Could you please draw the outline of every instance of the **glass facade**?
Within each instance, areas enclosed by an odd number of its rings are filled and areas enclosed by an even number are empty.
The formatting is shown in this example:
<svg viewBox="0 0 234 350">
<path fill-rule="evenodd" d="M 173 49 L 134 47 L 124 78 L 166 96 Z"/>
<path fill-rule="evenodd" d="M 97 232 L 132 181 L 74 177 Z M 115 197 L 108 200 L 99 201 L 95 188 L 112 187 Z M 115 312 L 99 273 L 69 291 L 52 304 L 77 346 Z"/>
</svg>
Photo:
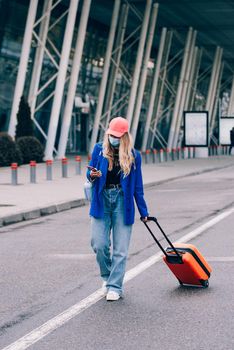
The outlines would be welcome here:
<svg viewBox="0 0 234 350">
<path fill-rule="evenodd" d="M 0 123 L 1 131 L 7 131 L 11 108 L 18 68 L 29 4 L 29 1 L 7 1 L 3 0 L 0 4 L 0 10 L 2 19 L 5 18 L 0 23 Z M 107 39 L 106 34 L 109 30 L 94 21 L 89 20 L 88 30 L 87 30 L 82 61 L 77 88 L 77 94 L 83 99 L 88 98 L 91 103 L 91 108 L 89 112 L 89 117 L 93 117 L 101 79 Z M 36 109 L 43 104 L 35 114 L 35 117 L 44 131 L 47 132 L 56 78 L 38 95 Z M 51 41 L 59 53 L 61 50 L 66 20 L 66 16 L 48 31 L 48 40 L 46 46 L 58 65 L 59 63 L 59 57 L 50 45 Z M 40 81 L 40 87 L 43 87 L 48 81 L 52 77 L 56 74 L 57 69 L 45 53 Z M 38 42 L 34 36 L 32 42 L 30 56 L 27 69 L 27 77 L 25 82 L 24 93 L 25 97 L 28 97 L 33 67 Z M 82 130 L 84 123 L 80 121 L 84 118 L 87 119 L 87 115 L 78 108 L 74 108 L 74 119 L 72 125 L 78 132 Z M 64 12 L 64 7 L 61 3 L 51 14 L 50 25 L 54 23 Z M 78 24 L 73 37 L 73 48 L 71 51 L 70 64 L 68 70 L 68 79 L 73 56 Z M 81 141 L 79 147 L 86 151 L 87 145 Z M 39 16 L 42 11 L 42 7 L 43 3 L 39 1 Z M 37 137 L 43 141 L 45 140 L 38 130 Z M 66 84 L 64 94 L 64 99 L 66 98 L 67 86 Z M 39 30 L 38 25 L 35 29 L 36 34 L 38 35 Z M 73 145 L 71 149 L 77 148 L 77 145 Z M 88 132 L 89 125 L 85 126 Z M 48 98 L 48 102 L 43 103 Z M 70 134 L 74 133 L 74 129 Z M 78 134 L 77 139 L 80 139 Z"/>
<path fill-rule="evenodd" d="M 90 18 L 89 18 L 76 94 L 81 97 L 82 101 L 89 103 L 89 108 L 87 109 L 74 106 L 70 132 L 67 146 L 69 152 L 82 151 L 87 151 L 89 140 L 91 136 L 92 127 L 103 69 L 105 53 L 106 49 L 109 29 L 103 25 Z M 27 15 L 29 5 L 29 1 L 23 1 L 15 0 L 10 2 L 3 0 L 1 3 L 1 13 L 6 13 L 5 20 L 0 23 L 1 48 L 0 55 L 0 121 L 1 131 L 7 130 L 17 74 Z M 45 52 L 40 82 L 41 91 L 37 98 L 36 107 L 35 118 L 40 125 L 43 131 L 47 134 L 53 98 L 53 93 L 55 86 L 55 78 L 46 88 L 42 88 L 52 77 L 56 75 L 57 69 L 49 57 Z M 112 115 L 116 113 L 124 115 L 126 111 L 127 104 L 127 100 L 116 103 L 126 92 L 130 90 L 130 85 L 124 77 L 126 75 L 131 76 L 134 67 L 132 63 L 135 59 L 136 53 L 136 45 L 130 50 L 125 50 L 121 58 L 122 69 L 117 74 L 116 86 L 114 94 L 113 103 L 117 107 L 112 109 Z M 54 26 L 53 25 L 66 9 L 61 2 L 51 13 L 50 26 L 53 28 L 48 31 L 48 38 L 46 43 L 46 47 L 53 56 L 54 60 L 59 64 L 59 57 L 50 42 L 52 42 L 57 51 L 61 52 L 66 21 L 66 16 Z M 24 88 L 24 94 L 27 99 L 28 97 L 33 68 L 33 64 L 36 53 L 38 42 L 35 36 L 33 37 L 27 71 L 27 76 Z M 79 22 L 79 16 L 77 16 L 76 28 L 74 34 L 67 79 L 68 82 L 74 52 L 75 44 Z M 45 141 L 40 131 L 36 129 L 36 136 L 43 142 Z M 43 2 L 39 2 L 38 16 L 42 14 Z M 61 112 L 62 115 L 67 92 L 67 83 L 64 92 L 64 101 Z M 55 147 L 58 143 L 58 138 L 61 126 L 61 121 L 60 119 Z M 34 30 L 39 36 L 39 25 Z M 105 103 L 104 109 L 108 107 Z"/>
<path fill-rule="evenodd" d="M 112 9 L 109 8 L 108 17 L 105 21 L 106 25 L 99 22 L 95 16 L 95 1 L 93 1 L 91 15 L 89 16 L 74 105 L 67 147 L 67 152 L 87 152 L 89 147 L 104 65 Z M 8 127 L 24 33 L 30 0 L 0 0 L 0 131 L 6 131 Z M 34 117 L 43 132 L 47 135 L 50 118 L 58 69 L 54 63 L 59 64 L 67 18 L 68 2 L 64 0 L 55 6 L 51 13 L 44 54 L 38 94 L 36 100 Z M 139 17 L 129 11 L 124 43 L 119 67 L 116 77 L 113 100 L 110 99 L 115 70 L 115 65 L 112 60 L 109 73 L 103 109 L 103 114 L 110 109 L 110 100 L 112 108 L 108 118 L 116 114 L 126 116 L 128 101 L 133 75 L 142 21 Z M 169 64 L 166 68 L 166 75 L 162 69 L 159 81 L 151 126 L 155 123 L 153 121 L 157 114 L 157 130 L 164 139 L 164 145 L 167 142 L 180 75 L 186 33 L 184 31 L 182 40 L 178 40 L 178 35 L 173 35 L 172 48 L 169 55 Z M 152 89 L 152 79 L 156 63 L 161 29 L 157 28 L 147 72 L 148 75 L 144 92 L 136 139 L 136 148 L 140 149 L 144 132 L 146 115 Z M 36 55 L 40 47 L 37 38 L 40 34 L 40 25 L 37 25 L 34 29 L 24 89 L 24 97 L 28 99 L 33 74 Z M 66 83 L 64 88 L 63 99 L 58 126 L 55 146 L 57 149 L 61 127 L 61 123 L 67 96 L 69 77 L 71 71 L 80 17 L 80 11 L 77 16 L 69 62 Z M 193 109 L 199 110 L 204 108 L 210 77 L 210 72 L 208 71 L 207 77 L 198 83 L 194 97 Z M 43 13 L 44 0 L 38 0 L 37 21 Z M 106 124 L 107 116 L 101 117 L 99 137 L 101 137 Z M 45 143 L 45 138 L 40 130 L 35 126 L 35 132 L 40 141 Z M 162 144 L 157 137 L 153 136 L 153 147 L 160 148 Z M 114 50 L 118 47 L 116 40 L 119 34 L 115 35 Z M 117 27 L 117 33 L 121 30 L 120 20 Z M 151 131 L 148 144 L 151 144 L 150 139 L 153 135 Z M 78 10 L 81 11 L 81 4 Z"/>
</svg>

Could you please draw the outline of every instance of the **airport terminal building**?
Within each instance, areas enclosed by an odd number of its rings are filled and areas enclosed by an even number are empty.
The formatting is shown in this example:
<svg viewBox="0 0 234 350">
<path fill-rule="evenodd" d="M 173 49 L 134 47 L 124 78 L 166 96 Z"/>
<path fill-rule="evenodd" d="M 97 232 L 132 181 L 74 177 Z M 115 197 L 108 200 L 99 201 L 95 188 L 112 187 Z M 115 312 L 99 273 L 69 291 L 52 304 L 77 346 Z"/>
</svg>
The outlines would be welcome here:
<svg viewBox="0 0 234 350">
<path fill-rule="evenodd" d="M 101 140 L 107 126 L 112 117 L 118 115 L 128 118 L 136 148 L 144 152 L 149 148 L 172 149 L 183 146 L 186 117 L 192 131 L 197 126 L 197 136 L 192 135 L 196 141 L 205 130 L 206 144 L 201 144 L 204 148 L 211 144 L 220 145 L 220 119 L 225 119 L 229 128 L 234 122 L 234 25 L 233 20 L 234 2 L 227 0 L 158 0 L 0 0 L 0 131 L 6 131 L 14 138 L 20 99 L 23 95 L 30 105 L 31 116 L 35 126 L 35 134 L 45 146 L 45 158 L 50 159 L 54 157 L 62 158 L 66 153 L 89 153 L 97 141 Z"/>
</svg>

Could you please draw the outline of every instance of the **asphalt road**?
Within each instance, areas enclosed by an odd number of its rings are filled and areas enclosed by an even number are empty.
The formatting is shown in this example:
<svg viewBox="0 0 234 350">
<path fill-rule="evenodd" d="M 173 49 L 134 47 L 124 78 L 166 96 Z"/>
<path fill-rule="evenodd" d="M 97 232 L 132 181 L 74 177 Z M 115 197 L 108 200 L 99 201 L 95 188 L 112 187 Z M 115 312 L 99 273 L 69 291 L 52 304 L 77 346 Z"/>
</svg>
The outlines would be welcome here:
<svg viewBox="0 0 234 350">
<path fill-rule="evenodd" d="M 151 349 L 230 350 L 234 349 L 234 281 L 233 277 L 234 255 L 234 212 L 191 241 L 196 245 L 209 261 L 213 269 L 209 289 L 187 288 L 181 287 L 161 260 L 142 272 L 125 284 L 124 299 L 114 303 L 107 303 L 103 298 L 33 344 L 30 348 L 37 350 L 55 350 L 85 349 L 89 350 Z M 0 350 L 14 342 L 99 289 L 101 284 L 94 256 L 89 244 L 89 226 L 88 207 L 82 207 L 29 222 L 0 228 Z M 234 207 L 234 167 L 181 179 L 146 189 L 145 195 L 151 215 L 157 216 L 159 221 L 172 240 L 176 240 L 230 209 Z M 133 233 L 127 269 L 130 270 L 159 251 L 143 224 L 137 218 Z"/>
</svg>

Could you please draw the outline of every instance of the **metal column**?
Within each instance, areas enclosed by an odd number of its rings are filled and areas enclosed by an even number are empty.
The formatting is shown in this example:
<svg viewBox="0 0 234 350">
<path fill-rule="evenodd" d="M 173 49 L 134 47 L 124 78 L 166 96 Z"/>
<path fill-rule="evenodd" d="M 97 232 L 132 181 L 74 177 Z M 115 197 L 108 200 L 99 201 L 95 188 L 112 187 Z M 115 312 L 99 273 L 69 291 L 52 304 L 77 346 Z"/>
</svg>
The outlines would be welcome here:
<svg viewBox="0 0 234 350">
<path fill-rule="evenodd" d="M 217 91 L 218 82 L 220 74 L 222 58 L 223 49 L 221 48 L 220 47 L 218 59 L 217 68 L 215 76 L 214 83 L 212 91 L 211 99 L 210 104 L 210 125 L 214 124 L 213 123 L 213 113 L 215 102 L 215 98 Z"/>
<path fill-rule="evenodd" d="M 214 98 L 214 102 L 211 117 L 210 133 L 211 137 L 212 135 L 215 124 L 215 119 L 217 112 L 217 110 L 219 99 L 221 87 L 221 84 L 223 72 L 224 66 L 224 62 L 221 62 L 220 67 L 218 73 L 218 75 L 216 87 Z"/>
<path fill-rule="evenodd" d="M 104 65 L 101 83 L 100 87 L 98 100 L 96 112 L 94 122 L 93 129 L 90 146 L 90 150 L 89 153 L 91 153 L 95 144 L 97 140 L 98 133 L 100 121 L 101 116 L 104 102 L 106 86 L 107 86 L 107 82 L 109 70 L 111 58 L 112 49 L 113 47 L 116 30 L 117 25 L 120 6 L 120 0 L 115 0 L 113 12 L 112 16 L 110 29 L 107 46 L 104 63 Z"/>
<path fill-rule="evenodd" d="M 217 86 L 220 69 L 220 67 L 222 51 L 220 47 L 217 47 L 216 50 L 214 61 L 212 68 L 211 76 L 209 85 L 208 92 L 205 109 L 208 111 L 209 115 L 209 125 L 210 127 L 209 132 L 209 136 L 213 135 L 212 134 L 212 126 L 211 128 L 212 122 L 212 114 L 214 107 L 215 94 L 217 93 Z M 199 157 L 206 158 L 208 157 L 208 147 L 196 147 L 195 150 L 196 157 L 201 158 Z M 210 141 L 210 137 L 208 141 L 209 143 Z"/>
<path fill-rule="evenodd" d="M 191 42 L 190 44 L 188 58 L 186 66 L 186 71 L 184 76 L 184 80 L 182 83 L 182 89 L 181 98 L 178 111 L 176 126 L 174 134 L 173 144 L 173 148 L 177 148 L 178 139 L 180 131 L 181 124 L 183 113 L 186 96 L 187 92 L 188 86 L 191 70 L 192 60 L 194 52 L 195 46 L 197 31 L 193 31 L 192 36 Z"/>
<path fill-rule="evenodd" d="M 188 110 L 189 106 L 189 102 L 191 97 L 192 91 L 191 93 L 195 74 L 195 70 L 197 62 L 198 53 L 199 51 L 198 47 L 195 47 L 194 49 L 191 66 L 190 75 L 188 85 L 185 102 L 184 105 L 184 110 Z"/>
<path fill-rule="evenodd" d="M 172 117 L 168 141 L 168 147 L 170 150 L 173 146 L 173 142 L 176 130 L 177 121 L 180 105 L 183 88 L 184 79 L 186 72 L 188 59 L 189 57 L 189 50 L 192 38 L 192 34 L 193 30 L 190 26 L 187 36 L 182 65 L 180 75 L 175 104 Z"/>
<path fill-rule="evenodd" d="M 65 155 L 68 136 L 70 124 L 71 123 L 72 113 L 77 84 L 79 73 L 85 38 L 91 2 L 93 0 L 84 0 L 81 14 L 79 28 L 76 43 L 75 51 L 73 60 L 70 80 L 68 90 L 66 102 L 63 115 L 61 132 L 60 137 L 58 149 L 58 158 L 63 158 Z"/>
<path fill-rule="evenodd" d="M 230 96 L 228 111 L 228 116 L 234 116 L 234 77 L 233 75 L 232 86 Z"/>
<path fill-rule="evenodd" d="M 146 150 L 149 133 L 150 125 L 153 113 L 154 106 L 156 94 L 157 94 L 157 90 L 159 77 L 161 64 L 162 60 L 163 52 L 165 46 L 165 42 L 167 31 L 167 29 L 163 27 L 160 40 L 159 49 L 156 61 L 156 63 L 153 80 L 152 83 L 152 88 L 151 93 L 148 110 L 147 112 L 145 129 L 144 134 L 141 151 L 145 152 Z"/>
<path fill-rule="evenodd" d="M 154 35 L 157 18 L 159 4 L 154 4 L 153 7 L 150 24 L 149 28 L 149 32 L 147 38 L 147 42 L 143 62 L 141 74 L 139 84 L 139 89 L 138 91 L 136 105 L 133 117 L 132 124 L 131 133 L 133 141 L 133 145 L 135 143 L 136 135 L 140 116 L 141 108 L 143 100 L 144 93 L 147 76 L 147 72 L 148 64 L 150 56 L 153 39 Z"/>
<path fill-rule="evenodd" d="M 41 21 L 41 23 L 39 33 L 39 37 L 41 41 L 41 42 L 37 48 L 35 57 L 30 87 L 28 100 L 31 110 L 32 120 L 34 116 L 35 107 L 36 103 L 37 95 L 40 79 L 42 67 L 44 54 L 44 50 L 49 26 L 51 11 L 53 0 L 46 0 L 44 4 L 43 13 L 45 16 Z"/>
<path fill-rule="evenodd" d="M 26 77 L 28 61 L 30 53 L 31 41 L 32 37 L 33 27 L 35 20 L 37 10 L 38 0 L 31 0 L 30 3 L 28 12 L 26 25 L 25 29 L 21 55 L 19 64 L 17 77 L 16 82 L 12 107 L 8 132 L 13 138 L 15 135 L 15 129 L 17 121 L 17 114 L 21 97 L 23 93 L 24 86 Z"/>
<path fill-rule="evenodd" d="M 154 116 L 153 126 L 151 130 L 153 134 L 151 138 L 150 145 L 151 148 L 153 148 L 157 128 L 157 124 L 161 115 L 162 100 L 164 95 L 166 77 L 169 69 L 168 67 L 170 64 L 168 60 L 169 60 L 169 56 L 171 48 L 173 35 L 173 31 L 168 31 L 166 35 L 165 48 L 165 53 L 163 53 L 162 61 L 164 66 L 160 69 L 162 69 L 162 77 L 159 76 L 160 79 L 158 89 L 159 90 L 158 97 L 156 94 L 156 98 L 154 102 L 156 109 L 155 114 L 153 110 L 152 115 L 153 116 Z"/>
<path fill-rule="evenodd" d="M 66 26 L 63 43 L 60 62 L 58 75 L 56 83 L 55 92 L 52 108 L 49 127 L 48 136 L 45 152 L 45 159 L 53 159 L 53 150 L 56 136 L 59 117 L 62 101 L 67 69 L 68 65 L 69 56 L 72 42 L 73 32 L 74 29 L 76 16 L 79 0 L 71 0 L 69 8 L 68 16 Z"/>
<path fill-rule="evenodd" d="M 193 109 L 194 100 L 196 92 L 198 81 L 199 72 L 201 63 L 202 53 L 202 49 L 198 49 L 197 59 L 195 65 L 196 63 L 196 66 L 194 76 L 194 84 L 193 82 L 191 97 L 189 101 L 188 109 L 191 110 Z"/>
<path fill-rule="evenodd" d="M 151 8 L 152 0 L 147 0 L 145 10 L 142 26 L 139 44 L 137 54 L 136 62 L 133 77 L 131 90 L 129 100 L 126 118 L 129 122 L 130 127 L 133 115 L 134 108 L 136 100 L 136 97 L 141 68 L 144 49 L 146 38 L 147 30 L 149 22 Z"/>
<path fill-rule="evenodd" d="M 209 85 L 208 92 L 205 109 L 210 112 L 211 102 L 214 85 L 214 84 L 217 68 L 219 56 L 220 47 L 217 47 L 216 49 L 214 61 L 213 63 L 211 76 Z"/>
<path fill-rule="evenodd" d="M 122 7 L 120 17 L 119 26 L 120 26 L 117 34 L 116 43 L 116 47 L 113 52 L 113 56 L 112 61 L 113 63 L 110 71 L 110 75 L 109 82 L 105 99 L 106 99 L 106 109 L 104 106 L 104 111 L 105 109 L 107 115 L 105 123 L 105 128 L 107 128 L 111 116 L 113 100 L 114 100 L 114 94 L 116 86 L 118 72 L 119 70 L 121 57 L 126 29 L 128 16 L 129 12 L 129 5 L 127 4 L 123 4 Z"/>
</svg>

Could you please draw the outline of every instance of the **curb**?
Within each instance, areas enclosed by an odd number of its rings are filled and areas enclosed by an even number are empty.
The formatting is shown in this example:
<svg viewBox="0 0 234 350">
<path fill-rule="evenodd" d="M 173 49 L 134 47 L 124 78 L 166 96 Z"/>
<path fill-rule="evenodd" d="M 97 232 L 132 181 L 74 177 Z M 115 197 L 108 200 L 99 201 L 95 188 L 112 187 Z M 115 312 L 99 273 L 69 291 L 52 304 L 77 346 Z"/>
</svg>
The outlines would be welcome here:
<svg viewBox="0 0 234 350">
<path fill-rule="evenodd" d="M 64 211 L 84 206 L 90 203 L 84 198 L 79 199 L 52 204 L 42 208 L 37 208 L 29 211 L 25 211 L 15 214 L 10 215 L 5 217 L 0 217 L 0 227 L 6 226 L 24 221 L 32 220 L 44 216 L 55 214 Z M 223 169 L 233 167 L 233 164 L 220 167 L 217 167 L 193 172 L 187 174 L 174 177 L 163 180 L 152 182 L 144 184 L 144 188 L 148 188 L 176 180 L 187 177 L 199 175 L 205 173 Z"/>
<path fill-rule="evenodd" d="M 144 185 L 144 188 L 148 188 L 163 184 L 168 182 L 184 178 L 192 176 L 196 176 L 201 174 L 206 173 L 223 169 L 231 167 L 233 167 L 233 165 L 226 165 L 222 167 L 217 167 L 209 169 L 206 169 L 198 171 L 193 172 L 188 174 L 178 176 L 171 178 L 167 178 L 169 179 L 162 180 L 155 182 L 148 183 Z"/>
<path fill-rule="evenodd" d="M 82 198 L 83 199 L 70 200 L 72 201 L 57 203 L 59 204 L 53 204 L 42 208 L 34 209 L 29 211 L 25 211 L 0 218 L 0 227 L 6 226 L 24 221 L 26 221 L 36 219 L 40 217 L 55 214 L 64 211 L 83 206 L 84 206 L 89 203 L 86 199 Z"/>
</svg>

